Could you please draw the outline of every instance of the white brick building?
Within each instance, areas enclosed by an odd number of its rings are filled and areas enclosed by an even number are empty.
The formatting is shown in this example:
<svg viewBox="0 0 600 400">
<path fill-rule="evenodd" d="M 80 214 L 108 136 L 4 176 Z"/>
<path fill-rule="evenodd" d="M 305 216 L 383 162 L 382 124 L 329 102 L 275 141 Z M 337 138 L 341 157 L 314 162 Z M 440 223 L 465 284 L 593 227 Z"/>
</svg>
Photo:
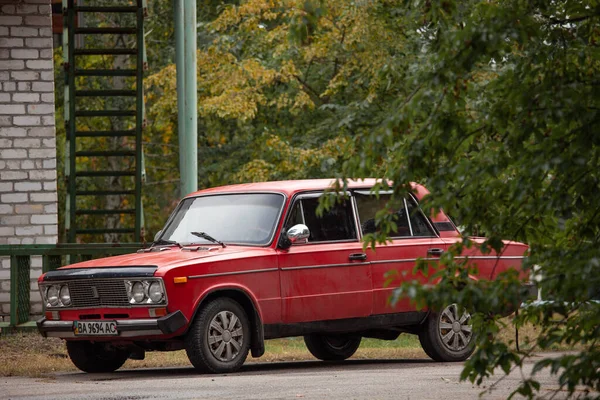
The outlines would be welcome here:
<svg viewBox="0 0 600 400">
<path fill-rule="evenodd" d="M 58 224 L 54 88 L 52 22 L 50 0 L 0 0 L 0 244 L 55 244 L 58 239 Z M 9 260 L 5 258 L 0 261 L 0 311 L 6 315 L 10 310 L 9 295 Z M 41 260 L 33 258 L 32 263 L 32 288 L 36 288 L 34 282 L 41 272 Z M 38 293 L 34 290 L 31 294 L 33 314 L 38 314 L 42 311 Z"/>
</svg>

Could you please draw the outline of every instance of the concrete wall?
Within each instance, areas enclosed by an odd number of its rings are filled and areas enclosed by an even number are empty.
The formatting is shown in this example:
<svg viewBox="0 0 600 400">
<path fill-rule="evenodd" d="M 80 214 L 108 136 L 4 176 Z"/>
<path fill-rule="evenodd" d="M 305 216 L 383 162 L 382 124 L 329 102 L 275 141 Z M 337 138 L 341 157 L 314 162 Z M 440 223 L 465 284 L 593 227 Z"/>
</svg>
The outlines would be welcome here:
<svg viewBox="0 0 600 400">
<path fill-rule="evenodd" d="M 0 0 L 0 244 L 55 244 L 58 239 L 56 149 L 53 56 L 50 0 Z M 3 314 L 10 311 L 9 295 L 9 260 L 5 258 L 0 261 L 0 309 Z M 39 314 L 42 309 L 35 281 L 41 272 L 41 259 L 32 259 L 32 313 Z"/>
</svg>

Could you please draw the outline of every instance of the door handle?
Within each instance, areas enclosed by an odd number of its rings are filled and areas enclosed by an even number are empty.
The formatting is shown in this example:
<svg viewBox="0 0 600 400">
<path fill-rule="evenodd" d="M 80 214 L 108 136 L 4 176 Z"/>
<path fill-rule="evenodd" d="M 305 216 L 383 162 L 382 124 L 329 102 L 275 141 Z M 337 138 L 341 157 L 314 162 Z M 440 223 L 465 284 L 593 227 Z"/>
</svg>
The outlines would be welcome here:
<svg viewBox="0 0 600 400">
<path fill-rule="evenodd" d="M 353 261 L 356 260 L 358 260 L 363 261 L 367 259 L 367 255 L 364 253 L 354 253 L 349 255 L 349 259 Z"/>
<path fill-rule="evenodd" d="M 444 250 L 439 248 L 431 248 L 427 250 L 428 255 L 438 256 L 440 256 L 443 254 Z"/>
</svg>

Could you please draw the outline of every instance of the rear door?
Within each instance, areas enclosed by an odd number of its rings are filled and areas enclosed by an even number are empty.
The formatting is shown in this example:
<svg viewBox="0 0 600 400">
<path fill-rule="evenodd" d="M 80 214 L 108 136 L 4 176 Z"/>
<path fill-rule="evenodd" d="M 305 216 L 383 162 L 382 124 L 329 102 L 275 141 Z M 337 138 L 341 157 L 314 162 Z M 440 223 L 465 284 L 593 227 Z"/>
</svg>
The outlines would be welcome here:
<svg viewBox="0 0 600 400">
<path fill-rule="evenodd" d="M 368 316 L 372 310 L 372 278 L 369 263 L 360 241 L 351 199 L 336 205 L 321 216 L 317 215 L 320 192 L 298 196 L 294 201 L 285 224 L 286 230 L 297 224 L 305 224 L 310 229 L 310 236 L 306 243 L 294 244 L 287 250 L 278 250 L 281 284 L 282 308 L 284 323 L 292 323 L 330 320 Z"/>
<path fill-rule="evenodd" d="M 406 198 L 398 201 L 392 209 L 387 211 L 394 214 L 393 218 L 396 225 L 396 230 L 390 233 L 390 240 L 385 244 L 378 244 L 374 250 L 369 249 L 367 253 L 371 266 L 373 281 L 373 314 L 381 314 L 411 311 L 415 310 L 408 299 L 402 299 L 393 306 L 390 302 L 393 291 L 405 280 L 418 280 L 424 283 L 425 279 L 421 273 L 413 274 L 414 269 L 417 259 L 422 258 L 435 263 L 446 248 L 446 243 L 440 239 L 432 225 L 419 208 L 415 200 L 411 195 Z M 378 198 L 367 190 L 354 192 L 359 221 L 361 229 L 361 237 L 369 233 L 374 233 L 379 230 L 375 222 L 375 214 L 385 209 L 385 204 L 390 201 L 391 193 L 380 193 Z M 386 283 L 392 277 L 393 281 Z"/>
</svg>

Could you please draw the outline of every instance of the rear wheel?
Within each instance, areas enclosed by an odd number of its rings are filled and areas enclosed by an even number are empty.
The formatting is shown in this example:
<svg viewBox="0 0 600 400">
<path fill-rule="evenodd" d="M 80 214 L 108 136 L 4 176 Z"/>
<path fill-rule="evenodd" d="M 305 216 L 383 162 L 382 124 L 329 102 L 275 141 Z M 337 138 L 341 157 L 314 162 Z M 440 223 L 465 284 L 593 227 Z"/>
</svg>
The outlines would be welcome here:
<svg viewBox="0 0 600 400">
<path fill-rule="evenodd" d="M 344 360 L 352 356 L 356 351 L 360 345 L 361 341 L 361 336 L 351 335 L 332 335 L 312 334 L 304 336 L 304 340 L 307 347 L 311 354 L 317 358 L 326 361 L 337 361 Z"/>
<path fill-rule="evenodd" d="M 112 372 L 120 368 L 125 362 L 129 356 L 130 352 L 124 349 L 118 348 L 106 343 L 85 341 L 67 341 L 66 344 L 68 355 L 75 366 L 82 371 L 90 373 Z"/>
<path fill-rule="evenodd" d="M 423 349 L 429 357 L 436 361 L 449 362 L 464 361 L 474 352 L 474 342 L 470 315 L 465 309 L 460 313 L 457 304 L 452 304 L 444 309 L 441 313 L 431 313 L 428 318 L 419 334 L 419 339 Z"/>
<path fill-rule="evenodd" d="M 250 333 L 249 322 L 245 312 L 241 306 L 233 300 L 228 298 L 219 298 L 206 305 L 195 320 L 185 340 L 185 348 L 189 359 L 196 369 L 203 372 L 218 373 L 234 372 L 239 369 L 246 359 L 249 350 L 250 340 Z"/>
</svg>

